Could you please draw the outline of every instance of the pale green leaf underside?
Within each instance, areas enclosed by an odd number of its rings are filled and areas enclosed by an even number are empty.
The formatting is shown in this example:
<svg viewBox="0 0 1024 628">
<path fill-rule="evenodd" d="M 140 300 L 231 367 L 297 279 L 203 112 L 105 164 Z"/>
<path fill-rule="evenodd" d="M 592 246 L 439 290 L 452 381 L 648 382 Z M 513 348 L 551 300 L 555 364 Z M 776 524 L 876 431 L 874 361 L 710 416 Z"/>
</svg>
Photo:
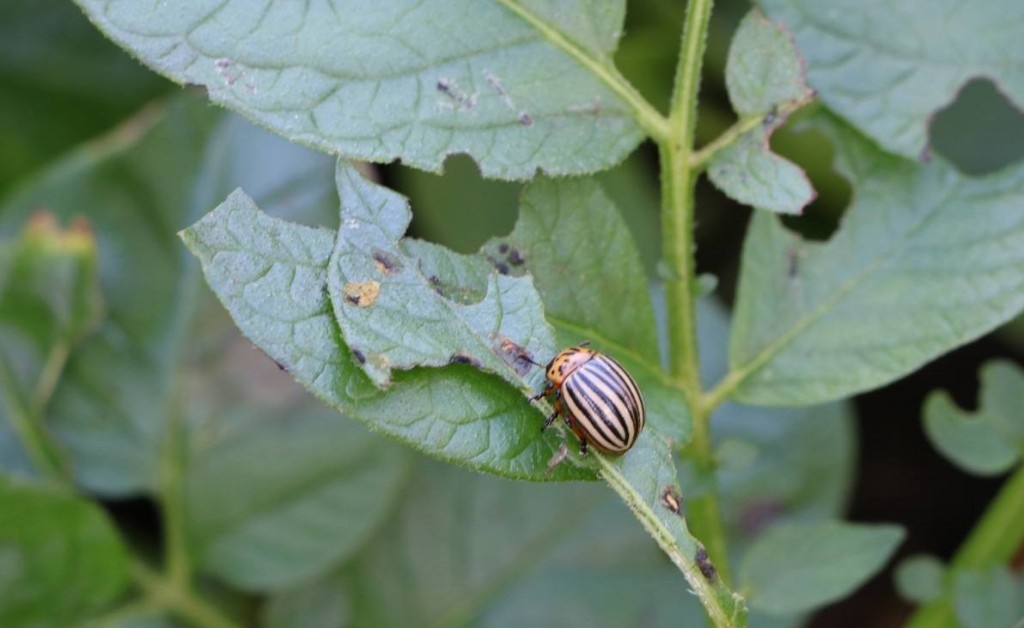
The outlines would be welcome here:
<svg viewBox="0 0 1024 628">
<path fill-rule="evenodd" d="M 708 168 L 708 176 L 715 185 L 733 200 L 756 208 L 782 214 L 799 214 L 814 198 L 816 194 L 803 170 L 792 162 L 770 151 L 767 140 L 768 129 L 758 128 L 745 134 L 732 145 L 715 155 Z"/>
<path fill-rule="evenodd" d="M 808 80 L 823 102 L 889 151 L 916 159 L 926 149 L 928 126 L 935 112 L 953 99 L 958 91 L 971 77 L 990 77 L 1018 107 L 1024 108 L 1024 43 L 1016 26 L 1024 22 L 1024 4 L 1014 0 L 997 0 L 981 3 L 967 3 L 954 0 L 927 2 L 920 0 L 900 0 L 882 3 L 867 3 L 854 0 L 821 3 L 814 0 L 764 0 L 760 3 L 770 18 L 785 25 L 792 33 L 808 65 Z"/>
<path fill-rule="evenodd" d="M 381 162 L 397 159 L 420 168 L 439 171 L 447 154 L 467 153 L 476 159 L 485 175 L 506 178 L 529 178 L 538 169 L 554 174 L 586 173 L 609 167 L 624 158 L 644 136 L 626 104 L 593 73 L 551 42 L 544 32 L 510 10 L 513 0 L 430 0 L 423 2 L 333 0 L 312 3 L 205 0 L 170 3 L 153 0 L 78 0 L 89 16 L 105 33 L 155 69 L 178 82 L 205 86 L 211 98 L 288 138 L 345 157 Z M 559 32 L 592 61 L 607 66 L 622 28 L 623 3 L 533 1 L 518 3 L 545 27 Z"/>
<path fill-rule="evenodd" d="M 439 286 L 443 279 L 424 270 L 445 263 L 450 274 L 473 274 L 480 260 L 420 244 L 415 246 L 418 255 L 403 247 L 401 239 L 412 217 L 407 202 L 395 192 L 370 182 L 349 166 L 339 165 L 337 179 L 342 208 L 341 223 L 329 268 L 328 285 L 334 310 L 347 346 L 363 355 L 362 368 L 379 387 L 389 385 L 392 369 L 408 369 L 418 366 L 443 366 L 461 359 L 500 376 L 513 386 L 528 389 L 523 379 L 532 367 L 522 356 L 551 356 L 556 350 L 552 331 L 545 321 L 541 302 L 530 277 L 511 277 L 492 270 L 486 277 L 486 292 L 480 300 L 465 303 L 449 298 Z"/>
<path fill-rule="evenodd" d="M 945 575 L 945 567 L 939 559 L 933 556 L 921 554 L 913 556 L 901 562 L 895 571 L 894 580 L 897 589 L 902 597 L 917 604 L 922 604 L 938 598 L 943 592 L 943 579 Z"/>
<path fill-rule="evenodd" d="M 727 60 L 726 73 L 726 84 L 732 106 L 740 116 L 765 115 L 784 104 L 805 99 L 809 94 L 809 89 L 805 83 L 805 72 L 802 61 L 790 34 L 783 28 L 771 22 L 759 11 L 754 9 L 742 20 L 731 44 Z"/>
<path fill-rule="evenodd" d="M 557 436 L 539 437 L 540 414 L 526 403 L 522 394 L 499 380 L 467 365 L 394 372 L 394 384 L 384 394 L 376 389 L 342 341 L 327 293 L 328 265 L 334 246 L 335 232 L 285 222 L 265 215 L 242 192 L 237 192 L 181 236 L 201 261 L 208 283 L 229 310 L 242 332 L 320 399 L 342 412 L 434 456 L 480 470 L 523 479 L 554 480 L 589 477 L 589 472 L 564 464 L 548 474 L 543 471 L 557 448 Z"/>
<path fill-rule="evenodd" d="M 1024 580 L 1005 567 L 1001 566 L 983 570 L 967 570 L 958 573 L 953 585 L 954 593 L 954 604 L 958 621 L 965 628 L 986 628 L 994 626 L 1017 626 L 1024 612 Z"/>
<path fill-rule="evenodd" d="M 903 532 L 899 527 L 880 525 L 872 526 L 830 522 L 813 524 L 790 524 L 772 528 L 754 544 L 741 565 L 740 576 L 742 589 L 750 593 L 750 606 L 775 614 L 786 614 L 805 611 L 845 596 L 881 568 L 903 538 Z"/>
<path fill-rule="evenodd" d="M 798 213 L 813 200 L 815 193 L 803 170 L 788 160 L 770 151 L 769 136 L 785 119 L 789 109 L 810 97 L 811 92 L 804 82 L 804 67 L 790 36 L 785 30 L 769 21 L 757 10 L 752 10 L 742 21 L 730 47 L 726 69 L 726 82 L 733 107 L 741 118 L 756 116 L 764 118 L 764 122 L 742 135 L 736 142 L 715 154 L 708 167 L 708 175 L 712 182 L 728 196 L 738 202 L 771 212 L 793 214 Z"/>
<path fill-rule="evenodd" d="M 770 405 L 799 405 L 828 401 L 885 384 L 913 370 L 929 360 L 988 331 L 1024 309 L 1024 168 L 1016 167 L 982 179 L 967 179 L 939 160 L 921 165 L 888 157 L 838 123 L 822 121 L 836 140 L 841 166 L 857 192 L 839 230 L 825 243 L 803 241 L 769 214 L 756 214 L 746 239 L 730 353 L 731 372 L 727 377 L 742 402 Z"/>
<path fill-rule="evenodd" d="M 935 391 L 927 398 L 924 408 L 924 425 L 930 440 L 940 452 L 959 466 L 970 472 L 982 475 L 993 475 L 1005 472 L 1018 462 L 1024 449 L 1024 415 L 1022 403 L 1024 396 L 1024 372 L 1012 362 L 999 361 L 986 364 L 981 371 L 981 391 L 979 399 L 979 410 L 975 413 L 966 412 L 958 408 L 945 391 Z"/>
</svg>

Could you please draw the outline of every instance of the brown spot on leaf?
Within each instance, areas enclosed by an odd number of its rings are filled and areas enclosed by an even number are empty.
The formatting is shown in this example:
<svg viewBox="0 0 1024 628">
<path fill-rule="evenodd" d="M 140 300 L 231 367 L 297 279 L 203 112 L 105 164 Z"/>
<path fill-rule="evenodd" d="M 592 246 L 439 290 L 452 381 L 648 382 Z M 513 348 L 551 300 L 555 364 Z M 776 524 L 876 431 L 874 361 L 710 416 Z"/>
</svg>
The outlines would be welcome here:
<svg viewBox="0 0 1024 628">
<path fill-rule="evenodd" d="M 529 371 L 531 365 L 536 364 L 532 357 L 532 353 L 527 349 L 505 336 L 501 336 L 498 340 L 497 348 L 504 361 L 514 369 L 518 375 L 523 376 Z"/>
<path fill-rule="evenodd" d="M 351 350 L 353 356 L 357 362 L 361 365 L 366 363 L 366 358 L 362 351 L 354 348 Z"/>
<path fill-rule="evenodd" d="M 508 262 L 514 266 L 521 266 L 525 262 L 525 258 L 522 256 L 521 252 L 517 249 L 511 249 L 508 254 Z"/>
<path fill-rule="evenodd" d="M 519 123 L 523 126 L 528 127 L 532 126 L 533 122 L 532 116 L 528 113 L 524 111 L 519 113 L 518 119 Z"/>
<path fill-rule="evenodd" d="M 669 485 L 661 492 L 661 500 L 663 505 L 671 512 L 677 515 L 681 514 L 682 502 L 682 497 L 678 489 L 673 485 Z"/>
<path fill-rule="evenodd" d="M 380 283 L 376 281 L 370 280 L 363 282 L 347 282 L 343 288 L 343 294 L 346 302 L 359 307 L 371 307 L 376 301 L 380 292 Z"/>
</svg>

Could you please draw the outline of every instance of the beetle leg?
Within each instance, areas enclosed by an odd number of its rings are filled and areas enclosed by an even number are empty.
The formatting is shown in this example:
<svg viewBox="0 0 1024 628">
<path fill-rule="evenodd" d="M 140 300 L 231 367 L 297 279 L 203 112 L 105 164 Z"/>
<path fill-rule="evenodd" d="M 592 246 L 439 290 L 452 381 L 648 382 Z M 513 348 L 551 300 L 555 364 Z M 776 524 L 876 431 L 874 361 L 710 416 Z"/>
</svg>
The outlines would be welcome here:
<svg viewBox="0 0 1024 628">
<path fill-rule="evenodd" d="M 551 413 L 546 419 L 541 429 L 542 432 L 549 428 L 554 421 L 557 417 L 559 413 L 557 409 Z"/>
<path fill-rule="evenodd" d="M 585 439 L 581 439 L 580 450 L 579 448 L 579 453 L 581 457 L 585 457 L 587 455 L 588 443 Z"/>
<path fill-rule="evenodd" d="M 535 402 L 546 396 L 550 395 L 553 387 L 547 384 L 540 392 L 533 396 L 529 398 L 530 403 Z"/>
</svg>

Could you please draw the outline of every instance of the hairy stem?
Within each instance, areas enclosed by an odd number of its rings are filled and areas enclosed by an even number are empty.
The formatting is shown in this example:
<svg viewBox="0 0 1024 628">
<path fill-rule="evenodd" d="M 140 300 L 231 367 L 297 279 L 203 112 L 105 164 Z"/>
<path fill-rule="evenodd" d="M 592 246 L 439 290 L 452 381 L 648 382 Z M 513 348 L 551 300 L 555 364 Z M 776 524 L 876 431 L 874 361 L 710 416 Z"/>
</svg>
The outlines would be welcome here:
<svg viewBox="0 0 1024 628">
<path fill-rule="evenodd" d="M 712 0 L 690 0 L 683 32 L 670 115 L 670 125 L 673 131 L 669 142 L 660 143 L 662 189 L 663 265 L 667 272 L 666 291 L 667 312 L 669 318 L 670 372 L 674 380 L 686 393 L 693 416 L 693 437 L 685 451 L 696 464 L 699 475 L 713 477 L 715 465 L 709 427 L 710 413 L 703 411 L 695 320 L 696 305 L 693 218 L 695 198 L 695 183 L 700 170 L 693 151 L 700 77 L 708 25 L 713 4 Z M 704 542 L 709 555 L 725 583 L 731 583 L 724 530 L 716 490 L 709 490 L 705 495 L 689 500 L 687 507 L 688 521 L 696 536 Z"/>
<path fill-rule="evenodd" d="M 980 569 L 1007 564 L 1024 541 L 1024 465 L 1020 465 L 1014 473 L 1005 483 L 967 539 L 952 560 L 946 575 L 946 591 L 941 597 L 920 607 L 907 624 L 908 628 L 929 628 L 946 627 L 955 628 L 958 624 L 953 605 L 951 585 L 958 572 L 969 569 Z"/>
</svg>

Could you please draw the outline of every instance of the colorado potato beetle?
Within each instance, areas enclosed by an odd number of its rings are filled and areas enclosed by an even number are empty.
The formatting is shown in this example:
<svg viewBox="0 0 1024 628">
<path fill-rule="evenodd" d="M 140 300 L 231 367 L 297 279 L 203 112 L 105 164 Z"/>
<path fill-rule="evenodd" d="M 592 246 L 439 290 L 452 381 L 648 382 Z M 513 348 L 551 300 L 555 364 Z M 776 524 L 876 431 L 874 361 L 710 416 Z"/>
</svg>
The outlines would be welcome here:
<svg viewBox="0 0 1024 628">
<path fill-rule="evenodd" d="M 554 395 L 554 412 L 546 419 L 543 429 L 548 428 L 559 415 L 580 441 L 580 454 L 585 455 L 589 445 L 607 454 L 622 454 L 632 447 L 645 424 L 645 403 L 636 382 L 617 361 L 610 357 L 587 347 L 587 342 L 560 351 L 546 367 L 547 382 L 543 390 L 531 400 Z"/>
</svg>

